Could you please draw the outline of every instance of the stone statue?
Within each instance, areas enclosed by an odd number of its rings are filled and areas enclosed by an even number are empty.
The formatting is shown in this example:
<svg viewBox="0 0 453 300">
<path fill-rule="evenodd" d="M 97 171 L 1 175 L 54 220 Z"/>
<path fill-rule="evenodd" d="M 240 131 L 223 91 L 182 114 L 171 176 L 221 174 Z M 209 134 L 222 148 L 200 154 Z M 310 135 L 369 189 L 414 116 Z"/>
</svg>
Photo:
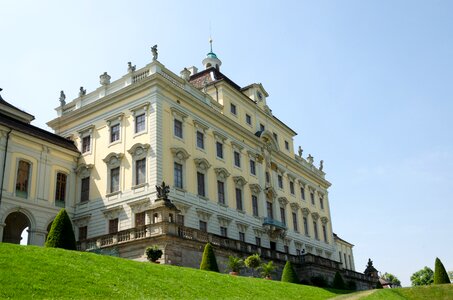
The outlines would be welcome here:
<svg viewBox="0 0 453 300">
<path fill-rule="evenodd" d="M 158 58 L 158 54 L 157 45 L 153 45 L 155 46 L 151 47 L 151 49 L 153 57 L 153 61 L 157 60 Z"/>
<path fill-rule="evenodd" d="M 323 160 L 320 160 L 319 170 L 322 171 L 323 171 L 323 166 L 324 168 L 323 164 L 324 164 Z"/>
<path fill-rule="evenodd" d="M 60 93 L 60 97 L 59 98 L 61 107 L 62 105 L 63 107 L 66 103 L 65 101 L 66 97 L 64 92 L 63 89 Z"/>
<path fill-rule="evenodd" d="M 130 73 L 135 71 L 136 69 L 136 65 L 134 65 L 132 66 L 131 62 L 128 62 L 128 67 L 127 71 Z"/>
<path fill-rule="evenodd" d="M 111 76 L 106 73 L 108 72 L 104 72 L 101 76 L 100 74 L 100 84 L 104 86 L 106 86 L 110 84 L 110 82 Z"/>
<path fill-rule="evenodd" d="M 186 68 L 185 68 L 180 72 L 182 79 L 183 77 L 183 79 L 188 81 L 190 78 L 191 72 Z"/>
<path fill-rule="evenodd" d="M 307 158 L 308 163 L 312 165 L 314 161 L 314 158 L 310 153 Z"/>
<path fill-rule="evenodd" d="M 85 96 L 86 94 L 86 89 L 83 88 L 83 86 L 81 86 L 79 92 L 79 97 Z"/>
<path fill-rule="evenodd" d="M 298 148 L 298 154 L 300 158 L 302 158 L 303 150 L 300 145 Z"/>
<path fill-rule="evenodd" d="M 158 199 L 162 199 L 166 201 L 168 200 L 169 187 L 167 184 L 166 186 L 164 180 L 161 185 L 162 186 L 156 186 L 156 190 L 158 194 Z"/>
</svg>

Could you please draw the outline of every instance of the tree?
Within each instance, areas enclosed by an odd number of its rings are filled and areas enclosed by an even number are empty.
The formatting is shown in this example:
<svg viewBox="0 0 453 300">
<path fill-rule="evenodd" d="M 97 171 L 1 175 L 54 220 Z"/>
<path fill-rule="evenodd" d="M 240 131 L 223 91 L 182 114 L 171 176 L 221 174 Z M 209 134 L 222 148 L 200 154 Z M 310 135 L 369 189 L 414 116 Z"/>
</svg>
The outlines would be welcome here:
<svg viewBox="0 0 453 300">
<path fill-rule="evenodd" d="M 399 279 L 394 275 L 386 272 L 380 277 L 392 285 L 392 287 L 401 287 L 401 283 Z"/>
<path fill-rule="evenodd" d="M 439 258 L 436 258 L 435 263 L 434 279 L 433 283 L 436 284 L 441 284 L 450 283 L 450 280 L 448 275 L 442 263 Z"/>
<path fill-rule="evenodd" d="M 267 263 L 262 263 L 260 267 L 261 272 L 261 276 L 264 278 L 271 279 L 272 272 L 273 274 L 275 270 L 275 266 L 274 266 L 272 261 L 270 261 L 266 264 Z"/>
<path fill-rule="evenodd" d="M 428 267 L 425 266 L 424 268 L 416 272 L 412 275 L 410 279 L 411 279 L 412 286 L 416 286 L 429 285 L 433 283 L 433 280 L 434 274 L 433 270 Z"/>
<path fill-rule="evenodd" d="M 229 259 L 227 264 L 227 268 L 231 270 L 231 272 L 235 273 L 239 273 L 241 269 L 242 269 L 244 264 L 243 260 L 238 257 L 233 256 L 229 256 Z"/>
<path fill-rule="evenodd" d="M 345 289 L 345 284 L 343 279 L 340 273 L 337 271 L 335 274 L 332 287 L 335 289 Z"/>
<path fill-rule="evenodd" d="M 74 233 L 71 221 L 65 209 L 64 208 L 60 210 L 53 222 L 45 244 L 45 247 L 61 248 L 69 250 L 76 250 L 76 242 Z"/>
<path fill-rule="evenodd" d="M 252 273 L 254 274 L 254 271 L 258 269 L 261 263 L 261 259 L 259 255 L 260 254 L 254 254 L 247 257 L 244 262 L 246 267 L 252 269 Z"/>
<path fill-rule="evenodd" d="M 202 256 L 202 260 L 200 265 L 200 269 L 203 270 L 210 271 L 219 272 L 218 266 L 216 260 L 215 254 L 212 247 L 210 243 L 207 243 L 204 249 L 203 255 Z"/>
<path fill-rule="evenodd" d="M 146 248 L 145 253 L 147 255 L 147 259 L 152 262 L 156 262 L 159 258 L 160 259 L 163 253 L 156 244 L 155 246 L 148 247 Z"/>
<path fill-rule="evenodd" d="M 299 280 L 297 275 L 290 261 L 287 261 L 283 270 L 281 280 L 283 282 L 295 283 L 299 283 Z"/>
</svg>

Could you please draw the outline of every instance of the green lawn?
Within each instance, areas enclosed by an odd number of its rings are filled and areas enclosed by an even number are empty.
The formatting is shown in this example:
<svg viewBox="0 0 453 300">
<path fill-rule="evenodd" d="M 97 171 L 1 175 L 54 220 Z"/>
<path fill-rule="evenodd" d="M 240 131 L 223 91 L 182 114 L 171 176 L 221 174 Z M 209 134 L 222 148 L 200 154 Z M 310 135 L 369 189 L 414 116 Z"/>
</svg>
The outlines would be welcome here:
<svg viewBox="0 0 453 300">
<path fill-rule="evenodd" d="M 109 299 L 118 298 L 139 299 L 143 298 L 204 299 L 327 299 L 338 295 L 333 291 L 313 287 L 252 278 L 238 277 L 187 268 L 138 262 L 129 260 L 87 253 L 57 249 L 31 246 L 22 246 L 0 243 L 0 298 L 20 298 L 24 299 L 39 298 Z"/>
<path fill-rule="evenodd" d="M 416 287 L 408 288 L 386 289 L 377 290 L 372 294 L 366 297 L 360 299 L 373 300 L 381 299 L 390 300 L 397 300 L 404 299 L 423 300 L 427 299 L 434 300 L 449 300 L 453 299 L 453 284 L 445 284 L 441 285 L 435 285 Z"/>
</svg>

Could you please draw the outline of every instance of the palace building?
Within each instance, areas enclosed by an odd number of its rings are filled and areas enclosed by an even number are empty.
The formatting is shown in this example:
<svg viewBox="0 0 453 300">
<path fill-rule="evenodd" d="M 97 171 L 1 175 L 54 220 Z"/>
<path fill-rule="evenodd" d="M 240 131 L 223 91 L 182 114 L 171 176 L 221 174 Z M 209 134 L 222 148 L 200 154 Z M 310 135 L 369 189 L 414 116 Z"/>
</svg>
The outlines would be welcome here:
<svg viewBox="0 0 453 300">
<path fill-rule="evenodd" d="M 3 241 L 9 241 L 7 230 L 11 214 L 22 212 L 26 217 L 23 222 L 31 233 L 30 243 L 42 245 L 50 223 L 60 207 L 65 207 L 72 218 L 80 250 L 96 252 L 144 261 L 144 249 L 150 245 L 158 245 L 163 251 L 162 263 L 198 267 L 204 245 L 208 242 L 214 244 L 221 269 L 229 255 L 245 256 L 254 253 L 277 262 L 295 261 L 302 279 L 322 274 L 330 279 L 340 269 L 345 277 L 361 283 L 358 288 L 366 288 L 372 284 L 363 274 L 355 272 L 352 245 L 333 234 L 328 189 L 331 184 L 326 180 L 322 162 L 315 165 L 312 155 L 304 158 L 301 149 L 295 154 L 293 140 L 296 133 L 273 114 L 268 104 L 269 95 L 260 82 L 241 87 L 220 71 L 221 61 L 211 50 L 202 62 L 203 70 L 192 67 L 184 68 L 178 75 L 167 69 L 159 60 L 155 45 L 151 63 L 139 69 L 129 63 L 125 76 L 113 81 L 106 71 L 100 77 L 100 87 L 87 93 L 82 87 L 78 97 L 67 103 L 63 91 L 55 119 L 47 123 L 56 133 L 46 133 L 33 127 L 29 135 L 9 123 L 20 122 L 22 126 L 29 126 L 30 116 L 14 121 L 0 122 L 0 147 L 6 154 L 3 196 L 0 208 L 0 230 L 3 234 Z M 168 201 L 160 201 L 156 189 L 163 181 L 169 186 Z M 34 143 L 33 149 L 26 147 L 27 143 Z"/>
</svg>

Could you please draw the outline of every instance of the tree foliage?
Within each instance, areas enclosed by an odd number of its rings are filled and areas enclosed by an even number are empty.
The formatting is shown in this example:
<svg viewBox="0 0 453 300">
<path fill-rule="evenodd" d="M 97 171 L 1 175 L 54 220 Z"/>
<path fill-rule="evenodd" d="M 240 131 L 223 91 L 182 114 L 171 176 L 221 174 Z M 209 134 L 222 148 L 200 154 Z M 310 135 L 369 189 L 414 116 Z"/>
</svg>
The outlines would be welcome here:
<svg viewBox="0 0 453 300">
<path fill-rule="evenodd" d="M 210 243 L 207 243 L 204 249 L 203 255 L 202 256 L 202 260 L 200 265 L 200 269 L 203 270 L 210 271 L 219 272 L 218 266 L 216 260 L 215 254 L 213 249 Z"/>
<path fill-rule="evenodd" d="M 441 284 L 450 283 L 450 280 L 448 275 L 442 263 L 439 258 L 436 258 L 435 263 L 434 279 L 433 283 L 436 284 Z"/>
<path fill-rule="evenodd" d="M 340 273 L 337 271 L 335 274 L 332 287 L 336 289 L 345 289 L 345 283 Z"/>
<path fill-rule="evenodd" d="M 412 286 L 416 286 L 429 285 L 433 283 L 434 275 L 434 274 L 433 270 L 428 267 L 425 266 L 424 268 L 416 272 L 412 275 L 410 279 L 411 279 Z"/>
<path fill-rule="evenodd" d="M 246 266 L 247 267 L 252 269 L 256 269 L 260 266 L 261 262 L 261 258 L 260 258 L 259 254 L 254 254 L 247 257 L 244 262 Z"/>
<path fill-rule="evenodd" d="M 227 268 L 233 272 L 239 273 L 241 269 L 242 269 L 244 265 L 244 261 L 240 258 L 235 256 L 229 256 L 229 259 L 227 264 Z"/>
<path fill-rule="evenodd" d="M 270 278 L 272 274 L 275 270 L 275 265 L 274 267 L 273 261 L 269 261 L 268 263 L 262 263 L 260 267 L 261 275 L 264 278 Z"/>
<path fill-rule="evenodd" d="M 145 253 L 147 255 L 147 259 L 150 261 L 155 262 L 159 259 L 160 259 L 163 253 L 156 244 L 155 246 L 148 247 L 146 248 Z"/>
<path fill-rule="evenodd" d="M 74 233 L 71 221 L 65 209 L 64 208 L 60 210 L 53 222 L 44 247 L 61 248 L 71 250 L 76 250 L 76 242 Z"/>
<path fill-rule="evenodd" d="M 383 279 L 388 282 L 393 286 L 391 287 L 401 287 L 401 283 L 399 279 L 394 275 L 386 272 L 380 277 Z"/>
<path fill-rule="evenodd" d="M 299 283 L 299 280 L 297 275 L 290 261 L 287 261 L 283 270 L 281 280 L 283 282 L 295 283 Z"/>
</svg>

